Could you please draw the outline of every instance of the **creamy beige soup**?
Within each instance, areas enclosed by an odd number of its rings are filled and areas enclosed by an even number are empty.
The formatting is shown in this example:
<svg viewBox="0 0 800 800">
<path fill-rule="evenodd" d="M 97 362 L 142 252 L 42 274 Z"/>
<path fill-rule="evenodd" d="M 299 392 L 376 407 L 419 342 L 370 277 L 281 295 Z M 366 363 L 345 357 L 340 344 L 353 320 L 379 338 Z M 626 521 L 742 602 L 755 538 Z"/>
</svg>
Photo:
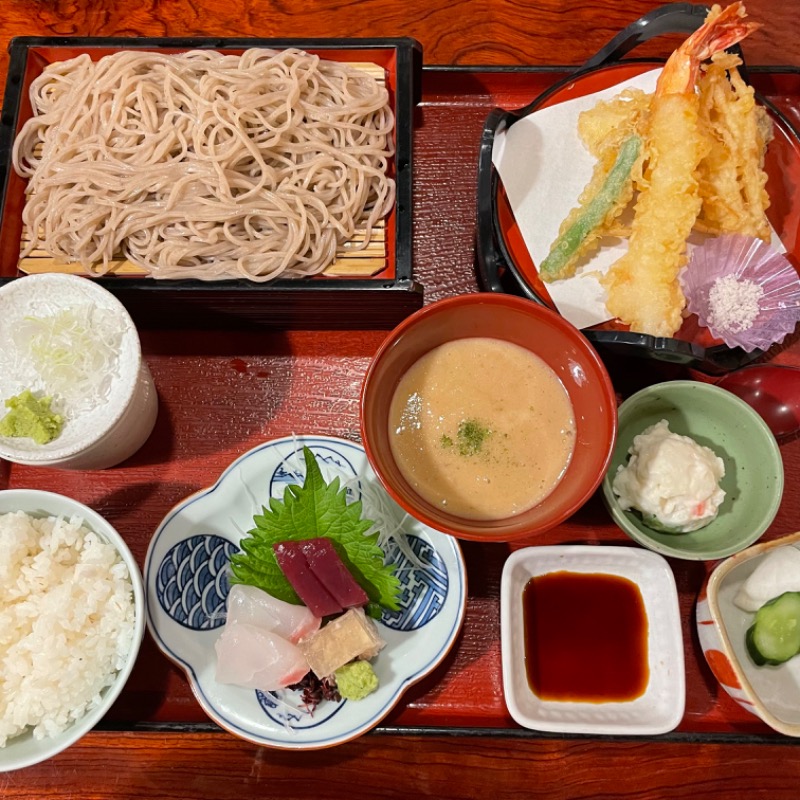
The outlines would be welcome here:
<svg viewBox="0 0 800 800">
<path fill-rule="evenodd" d="M 554 372 L 538 357 L 522 347 L 500 340 L 479 337 L 456 340 L 439 346 L 415 362 L 399 382 L 390 406 L 389 432 L 393 455 L 406 480 L 428 501 L 458 516 L 473 519 L 499 519 L 518 514 L 538 504 L 554 489 L 569 464 L 575 441 L 575 420 L 568 394 Z"/>
</svg>

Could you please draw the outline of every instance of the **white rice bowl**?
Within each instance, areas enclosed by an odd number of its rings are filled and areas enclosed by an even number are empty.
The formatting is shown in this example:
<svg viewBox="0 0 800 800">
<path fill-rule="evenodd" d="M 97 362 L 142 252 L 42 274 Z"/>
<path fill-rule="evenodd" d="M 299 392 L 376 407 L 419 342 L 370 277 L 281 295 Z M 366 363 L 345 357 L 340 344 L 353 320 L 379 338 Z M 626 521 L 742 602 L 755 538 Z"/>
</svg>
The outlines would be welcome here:
<svg viewBox="0 0 800 800">
<path fill-rule="evenodd" d="M 0 491 L 0 700 L 0 772 L 17 769 L 37 763 L 65 749 L 89 730 L 105 715 L 126 682 L 138 653 L 144 629 L 143 592 L 140 570 L 120 535 L 97 513 L 70 498 L 47 492 L 20 489 Z"/>
</svg>

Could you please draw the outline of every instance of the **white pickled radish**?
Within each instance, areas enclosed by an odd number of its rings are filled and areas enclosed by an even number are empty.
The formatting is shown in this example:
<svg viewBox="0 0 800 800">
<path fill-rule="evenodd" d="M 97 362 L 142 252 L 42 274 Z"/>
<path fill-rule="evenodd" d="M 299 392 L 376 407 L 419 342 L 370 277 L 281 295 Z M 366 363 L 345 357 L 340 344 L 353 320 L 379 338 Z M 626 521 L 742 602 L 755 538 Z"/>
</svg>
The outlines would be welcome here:
<svg viewBox="0 0 800 800">
<path fill-rule="evenodd" d="M 256 587 L 235 583 L 227 596 L 227 622 L 236 624 L 245 623 L 274 632 L 291 642 L 295 643 L 318 630 L 321 624 L 321 619 L 313 614 L 306 606 L 287 603 Z"/>
<path fill-rule="evenodd" d="M 274 632 L 245 623 L 232 624 L 227 622 L 220 637 L 215 644 L 217 657 L 216 680 L 220 683 L 237 685 L 245 688 L 265 691 L 274 691 L 298 682 L 309 672 L 308 662 L 300 649 L 295 645 Z"/>
<path fill-rule="evenodd" d="M 742 586 L 734 599 L 736 605 L 744 611 L 755 612 L 767 602 L 789 591 L 800 592 L 800 550 L 792 546 L 788 545 L 774 549 L 765 556 Z"/>
</svg>

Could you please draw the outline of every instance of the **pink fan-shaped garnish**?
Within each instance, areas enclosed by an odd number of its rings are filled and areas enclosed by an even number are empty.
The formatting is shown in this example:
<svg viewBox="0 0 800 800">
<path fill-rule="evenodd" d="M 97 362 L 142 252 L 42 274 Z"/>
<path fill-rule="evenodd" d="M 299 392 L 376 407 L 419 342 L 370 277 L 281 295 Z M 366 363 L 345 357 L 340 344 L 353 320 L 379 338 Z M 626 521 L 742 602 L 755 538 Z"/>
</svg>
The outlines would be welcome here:
<svg viewBox="0 0 800 800">
<path fill-rule="evenodd" d="M 687 310 L 697 316 L 701 325 L 708 328 L 713 336 L 731 347 L 737 346 L 748 352 L 758 349 L 766 350 L 792 332 L 800 318 L 800 277 L 788 258 L 758 238 L 735 234 L 711 238 L 694 248 L 688 265 L 680 274 L 680 282 L 687 301 Z"/>
</svg>

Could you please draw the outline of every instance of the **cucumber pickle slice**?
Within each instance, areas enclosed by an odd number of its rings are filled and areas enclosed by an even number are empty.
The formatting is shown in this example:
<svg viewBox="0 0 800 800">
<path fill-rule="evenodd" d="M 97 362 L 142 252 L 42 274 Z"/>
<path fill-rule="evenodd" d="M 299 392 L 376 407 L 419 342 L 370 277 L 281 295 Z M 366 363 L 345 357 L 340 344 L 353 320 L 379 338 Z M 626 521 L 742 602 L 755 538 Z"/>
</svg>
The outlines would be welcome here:
<svg viewBox="0 0 800 800">
<path fill-rule="evenodd" d="M 754 622 L 746 633 L 746 643 L 749 654 L 757 665 L 780 665 L 800 653 L 800 592 L 786 592 L 762 606 L 756 614 Z"/>
</svg>

